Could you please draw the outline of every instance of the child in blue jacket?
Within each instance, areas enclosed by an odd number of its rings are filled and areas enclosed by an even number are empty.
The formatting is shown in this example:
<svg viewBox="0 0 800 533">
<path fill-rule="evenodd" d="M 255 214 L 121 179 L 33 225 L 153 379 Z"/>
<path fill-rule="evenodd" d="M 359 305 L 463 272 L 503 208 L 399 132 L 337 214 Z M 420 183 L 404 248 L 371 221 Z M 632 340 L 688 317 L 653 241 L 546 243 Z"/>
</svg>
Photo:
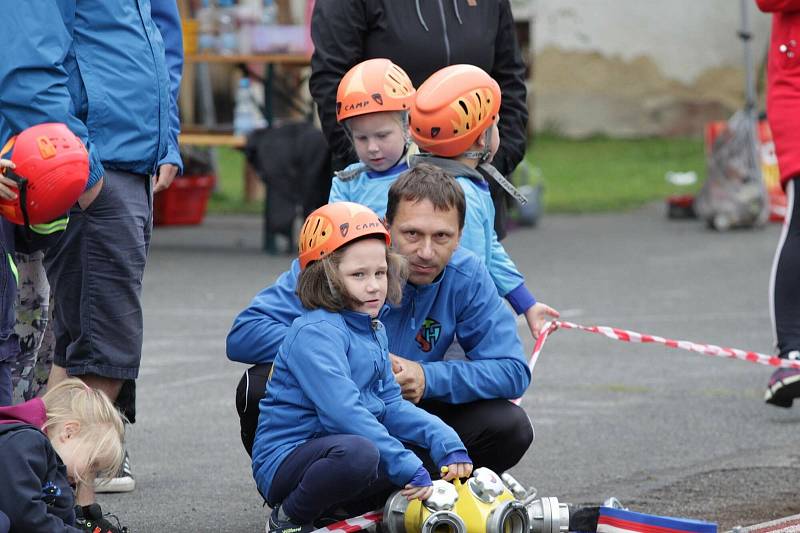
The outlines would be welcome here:
<svg viewBox="0 0 800 533">
<path fill-rule="evenodd" d="M 458 435 L 442 421 L 403 399 L 389 362 L 386 332 L 379 320 L 390 302 L 400 299 L 406 266 L 403 260 L 389 251 L 390 236 L 377 215 L 366 207 L 348 202 L 338 202 L 321 207 L 307 217 L 300 236 L 298 295 L 307 311 L 293 322 L 274 362 L 265 398 L 260 402 L 260 416 L 253 449 L 253 473 L 259 490 L 273 510 L 266 529 L 272 533 L 305 533 L 314 529 L 312 523 L 326 511 L 338 506 L 350 510 L 373 495 L 386 494 L 397 486 L 408 499 L 426 499 L 432 494 L 432 481 L 420 458 L 404 447 L 404 443 L 428 450 L 431 458 L 438 467 L 449 467 L 445 479 L 470 476 L 472 464 Z"/>
<path fill-rule="evenodd" d="M 360 161 L 337 173 L 332 181 L 329 202 L 348 201 L 365 205 L 382 217 L 386 210 L 388 189 L 398 176 L 408 169 L 408 155 L 417 150 L 410 142 L 408 131 L 408 114 L 415 90 L 407 74 L 399 67 L 387 59 L 369 59 L 356 65 L 345 74 L 338 86 L 336 110 L 337 121 L 343 125 Z"/>
<path fill-rule="evenodd" d="M 512 306 L 518 314 L 524 314 L 532 335 L 535 339 L 546 321 L 558 317 L 559 313 L 549 306 L 537 301 L 525 285 L 523 277 L 498 239 L 494 229 L 495 212 L 487 181 L 490 176 L 512 193 L 518 194 L 511 184 L 489 164 L 500 144 L 498 127 L 501 92 L 497 82 L 477 66 L 460 64 L 446 67 L 433 74 L 420 87 L 413 102 L 409 117 L 410 135 L 422 153 L 411 162 L 412 166 L 422 161 L 436 165 L 456 177 L 464 189 L 467 205 L 465 227 L 459 244 L 484 260 L 499 292 Z"/>
</svg>

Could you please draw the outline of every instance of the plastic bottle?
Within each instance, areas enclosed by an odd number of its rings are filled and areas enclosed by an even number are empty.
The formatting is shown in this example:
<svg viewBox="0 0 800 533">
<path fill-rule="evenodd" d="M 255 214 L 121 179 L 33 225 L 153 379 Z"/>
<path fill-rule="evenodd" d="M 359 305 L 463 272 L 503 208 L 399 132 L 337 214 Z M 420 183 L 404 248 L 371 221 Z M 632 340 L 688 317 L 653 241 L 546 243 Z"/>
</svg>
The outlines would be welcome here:
<svg viewBox="0 0 800 533">
<path fill-rule="evenodd" d="M 196 17 L 198 22 L 198 49 L 202 52 L 216 51 L 216 23 L 217 15 L 215 7 L 209 0 L 202 0 L 201 6 L 197 13 Z"/>
<path fill-rule="evenodd" d="M 274 2 L 274 0 L 264 0 L 263 4 L 261 20 L 261 24 L 265 26 L 271 26 L 277 24 L 278 14 L 277 10 L 277 6 Z"/>
<path fill-rule="evenodd" d="M 235 8 L 233 0 L 218 0 L 217 21 L 218 38 L 217 39 L 217 51 L 221 54 L 234 54 L 238 52 L 238 37 L 236 25 L 236 17 Z"/>
<path fill-rule="evenodd" d="M 252 37 L 252 48 L 255 53 L 270 53 L 275 51 L 274 47 L 277 19 L 277 7 L 272 0 L 263 0 L 263 5 L 261 6 L 260 19 L 259 23 L 254 27 Z"/>
<path fill-rule="evenodd" d="M 246 135 L 254 130 L 266 127 L 267 123 L 255 102 L 251 90 L 249 78 L 243 76 L 240 80 L 235 97 L 234 116 L 233 122 L 234 134 L 239 135 Z"/>
</svg>

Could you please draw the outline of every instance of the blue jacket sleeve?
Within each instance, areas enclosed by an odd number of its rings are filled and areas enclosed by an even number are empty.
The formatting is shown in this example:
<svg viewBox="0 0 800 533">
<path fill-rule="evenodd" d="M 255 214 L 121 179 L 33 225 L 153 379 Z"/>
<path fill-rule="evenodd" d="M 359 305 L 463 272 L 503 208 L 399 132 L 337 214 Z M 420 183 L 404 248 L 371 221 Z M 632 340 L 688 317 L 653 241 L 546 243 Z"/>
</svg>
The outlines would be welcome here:
<svg viewBox="0 0 800 533">
<path fill-rule="evenodd" d="M 292 263 L 290 270 L 282 274 L 274 284 L 264 289 L 254 297 L 250 305 L 237 316 L 226 340 L 226 350 L 228 358 L 233 361 L 251 364 L 261 364 L 273 361 L 293 321 L 305 311 L 295 291 L 299 272 L 299 262 L 295 259 Z"/>
<path fill-rule="evenodd" d="M 179 172 L 184 171 L 178 143 L 178 134 L 180 130 L 180 125 L 178 105 L 178 95 L 182 76 L 183 62 L 183 48 L 181 24 L 177 3 L 173 0 L 151 0 L 151 15 L 161 35 L 165 49 L 165 59 L 169 74 L 170 84 L 169 92 L 170 96 L 170 128 L 167 154 L 158 162 L 159 166 L 166 164 L 173 164 L 179 167 Z"/>
<path fill-rule="evenodd" d="M 516 398 L 523 395 L 530 382 L 530 373 L 524 357 L 522 345 L 517 333 L 515 317 L 497 293 L 489 274 L 479 262 L 474 261 L 475 268 L 469 285 L 471 297 L 459 308 L 456 320 L 456 336 L 468 359 L 421 363 L 426 381 L 425 399 L 434 399 L 456 404 L 482 399 L 503 398 Z"/>
<path fill-rule="evenodd" d="M 13 531 L 40 532 L 70 532 L 79 533 L 80 530 L 67 524 L 58 516 L 49 512 L 48 504 L 43 500 L 42 480 L 46 478 L 48 468 L 47 461 L 48 452 L 42 439 L 33 440 L 22 431 L 7 439 L 3 448 L 3 457 L 0 461 L 0 477 L 3 481 L 3 485 L 0 489 L 0 507 L 10 520 Z M 70 497 L 69 506 L 75 501 Z"/>
<path fill-rule="evenodd" d="M 88 150 L 90 158 L 90 174 L 87 189 L 93 186 L 105 173 L 98 152 L 90 141 L 87 126 L 75 113 L 75 105 L 68 89 L 68 83 L 75 83 L 75 73 L 68 74 L 64 67 L 65 58 L 72 53 L 72 30 L 71 23 L 76 2 L 58 2 L 54 0 L 42 0 L 33 2 L 3 2 L 3 26 L 14 30 L 3 32 L 3 48 L 14 53 L 5 53 L 0 64 L 0 120 L 4 135 L 16 134 L 33 125 L 48 122 L 65 123 L 82 141 Z"/>
<path fill-rule="evenodd" d="M 401 390 L 394 377 L 391 367 L 391 363 L 387 360 L 383 377 L 384 388 L 381 397 L 387 407 L 382 422 L 389 432 L 403 442 L 411 443 L 430 451 L 430 456 L 438 466 L 445 457 L 453 452 L 462 451 L 466 453 L 466 448 L 455 431 L 439 418 L 416 406 L 410 402 L 402 398 Z"/>
<path fill-rule="evenodd" d="M 464 191 L 467 207 L 465 219 L 465 223 L 460 242 L 462 247 L 472 252 L 484 261 L 499 294 L 504 297 L 524 283 L 524 279 L 499 241 L 494 230 L 494 207 L 489 195 L 478 192 L 475 185 L 469 182 L 469 178 L 459 176 L 458 180 L 461 184 Z M 527 308 L 521 310 L 514 308 L 518 313 L 527 310 Z"/>
<path fill-rule="evenodd" d="M 402 486 L 408 482 L 422 464 L 421 460 L 403 446 L 361 402 L 361 392 L 351 378 L 347 354 L 349 341 L 346 333 L 327 322 L 319 322 L 304 326 L 285 347 L 287 358 L 291 363 L 290 370 L 305 394 L 314 405 L 322 425 L 330 434 L 351 434 L 363 436 L 373 442 L 380 452 L 380 462 L 394 484 Z"/>
</svg>

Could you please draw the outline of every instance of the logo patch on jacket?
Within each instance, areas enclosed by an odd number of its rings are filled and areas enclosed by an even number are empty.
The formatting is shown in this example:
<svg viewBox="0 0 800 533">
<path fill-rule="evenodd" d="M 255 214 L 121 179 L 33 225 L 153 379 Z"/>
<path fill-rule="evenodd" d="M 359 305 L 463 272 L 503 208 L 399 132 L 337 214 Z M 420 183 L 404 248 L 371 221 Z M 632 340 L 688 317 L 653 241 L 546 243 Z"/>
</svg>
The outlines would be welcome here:
<svg viewBox="0 0 800 533">
<path fill-rule="evenodd" d="M 61 489 L 51 481 L 48 481 L 42 488 L 42 500 L 49 506 L 54 505 L 56 500 L 62 493 Z"/>
<path fill-rule="evenodd" d="M 423 323 L 415 338 L 421 350 L 426 353 L 431 351 L 440 337 L 441 329 L 441 324 L 434 319 L 428 317 Z"/>
</svg>

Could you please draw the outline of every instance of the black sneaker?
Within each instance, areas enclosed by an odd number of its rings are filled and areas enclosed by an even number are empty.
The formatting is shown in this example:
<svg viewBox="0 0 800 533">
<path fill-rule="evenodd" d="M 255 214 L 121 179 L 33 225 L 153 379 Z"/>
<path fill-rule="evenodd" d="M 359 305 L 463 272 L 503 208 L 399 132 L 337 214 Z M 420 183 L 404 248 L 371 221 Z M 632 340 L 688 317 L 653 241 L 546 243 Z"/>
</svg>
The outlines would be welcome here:
<svg viewBox="0 0 800 533">
<path fill-rule="evenodd" d="M 271 513 L 266 525 L 266 533 L 309 533 L 317 529 L 312 523 L 305 524 L 296 524 L 290 520 L 279 520 L 279 507 L 276 507 Z"/>
<path fill-rule="evenodd" d="M 127 527 L 121 526 L 118 519 L 115 515 L 109 513 L 104 515 L 99 504 L 95 503 L 88 506 L 75 506 L 76 520 L 76 527 L 81 530 L 96 533 L 128 533 Z M 115 520 L 112 523 L 110 519 Z"/>
<path fill-rule="evenodd" d="M 765 402 L 779 407 L 788 408 L 792 406 L 794 398 L 800 398 L 800 370 L 788 368 L 780 368 L 775 370 L 770 379 L 765 395 Z"/>
<path fill-rule="evenodd" d="M 130 492 L 135 489 L 135 480 L 131 470 L 129 454 L 126 449 L 123 461 L 114 477 L 110 478 L 97 478 L 95 481 L 95 493 L 119 493 Z"/>
</svg>

